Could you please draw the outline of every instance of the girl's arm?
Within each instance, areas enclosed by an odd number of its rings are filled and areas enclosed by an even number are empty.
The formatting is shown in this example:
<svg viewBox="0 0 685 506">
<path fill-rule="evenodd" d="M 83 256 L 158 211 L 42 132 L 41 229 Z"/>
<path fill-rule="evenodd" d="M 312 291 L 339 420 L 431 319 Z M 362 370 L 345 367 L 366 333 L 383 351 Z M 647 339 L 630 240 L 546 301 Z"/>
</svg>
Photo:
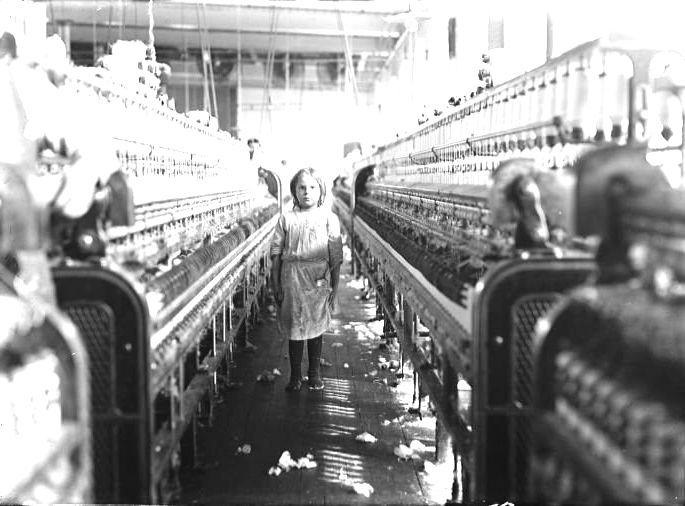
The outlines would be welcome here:
<svg viewBox="0 0 685 506">
<path fill-rule="evenodd" d="M 271 269 L 271 280 L 272 290 L 277 304 L 281 304 L 283 300 L 283 291 L 280 280 L 281 262 L 281 255 L 275 255 L 271 257 L 272 266 Z"/>
<path fill-rule="evenodd" d="M 328 230 L 328 242 L 329 266 L 332 292 L 328 303 L 332 312 L 335 308 L 335 302 L 336 300 L 343 254 L 339 220 L 333 213 L 329 214 L 327 226 Z"/>
<path fill-rule="evenodd" d="M 331 266 L 330 269 L 331 283 L 331 287 L 332 291 L 330 295 L 329 304 L 331 311 L 334 311 L 335 309 L 339 280 L 340 272 L 340 263 L 335 266 Z"/>
<path fill-rule="evenodd" d="M 270 256 L 272 264 L 271 269 L 271 287 L 277 304 L 281 304 L 284 296 L 281 284 L 281 277 L 282 255 L 285 244 L 286 229 L 285 218 L 282 214 L 276 225 L 270 246 Z"/>
</svg>

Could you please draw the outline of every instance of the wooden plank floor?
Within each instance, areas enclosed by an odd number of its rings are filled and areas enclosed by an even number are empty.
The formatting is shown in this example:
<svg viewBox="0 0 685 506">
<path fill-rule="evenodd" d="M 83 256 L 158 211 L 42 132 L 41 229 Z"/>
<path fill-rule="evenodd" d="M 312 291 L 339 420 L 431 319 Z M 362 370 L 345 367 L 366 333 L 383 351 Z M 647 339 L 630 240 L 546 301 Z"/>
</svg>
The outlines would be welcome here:
<svg viewBox="0 0 685 506">
<path fill-rule="evenodd" d="M 412 382 L 410 374 L 397 383 L 396 373 L 378 369 L 378 358 L 399 359 L 397 350 L 379 350 L 381 339 L 369 330 L 369 320 L 375 316 L 375 302 L 360 300 L 361 292 L 348 273 L 343 273 L 340 285 L 339 306 L 330 332 L 324 335 L 323 357 L 332 364 L 322 369 L 326 387 L 323 391 L 290 393 L 283 391 L 289 375 L 287 342 L 279 337 L 273 316 L 265 310 L 263 321 L 252 332 L 249 339 L 258 349 L 236 353 L 230 379 L 243 385 L 224 392 L 213 413 L 211 426 L 199 430 L 199 466 L 195 469 L 185 469 L 181 475 L 182 489 L 180 503 L 289 504 L 425 504 L 444 503 L 449 497 L 450 479 L 437 484 L 423 472 L 423 459 L 434 461 L 434 437 L 435 419 L 424 409 L 422 419 L 406 412 L 412 401 Z M 311 452 L 318 465 L 315 469 L 290 470 L 277 477 L 268 475 L 269 468 L 275 465 L 285 449 L 296 459 Z M 400 443 L 409 444 L 416 438 L 428 447 L 408 461 L 399 461 L 392 451 Z M 370 498 L 358 495 L 342 484 L 339 478 L 341 467 L 352 480 L 372 484 L 374 491 Z M 284 374 L 271 384 L 256 383 L 257 374 L 277 368 Z M 366 430 L 379 439 L 374 445 L 356 441 L 355 437 Z M 251 454 L 237 454 L 236 449 L 243 444 L 251 444 Z M 302 370 L 306 373 L 306 354 Z"/>
</svg>

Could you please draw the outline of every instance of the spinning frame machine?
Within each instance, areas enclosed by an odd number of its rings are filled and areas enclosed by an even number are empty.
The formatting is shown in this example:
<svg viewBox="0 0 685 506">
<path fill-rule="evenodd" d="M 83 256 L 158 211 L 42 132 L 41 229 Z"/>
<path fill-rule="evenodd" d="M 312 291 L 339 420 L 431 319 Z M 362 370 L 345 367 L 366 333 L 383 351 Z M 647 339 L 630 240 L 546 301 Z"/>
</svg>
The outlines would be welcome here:
<svg viewBox="0 0 685 506">
<path fill-rule="evenodd" d="M 58 373 L 70 372 L 60 385 L 71 400 L 63 409 L 66 428 L 55 453 L 18 479 L 2 496 L 3 501 L 153 503 L 168 501 L 178 486 L 176 473 L 182 459 L 194 463 L 197 415 L 209 417 L 220 387 L 230 381 L 228 365 L 236 345 L 249 345 L 247 337 L 265 289 L 269 269 L 268 244 L 280 210 L 280 180 L 269 173 L 278 183 L 278 197 L 271 196 L 248 164 L 240 143 L 225 133 L 196 122 L 168 108 L 157 96 L 155 63 L 147 60 L 139 64 L 130 82 L 105 68 L 72 68 L 63 87 L 64 96 L 91 112 L 101 126 L 109 126 L 120 168 L 96 194 L 88 214 L 76 220 L 54 219 L 52 229 L 56 255 L 52 270 L 59 309 L 48 314 L 42 326 L 61 324 L 66 342 L 57 347 Z M 55 460 L 73 459 L 48 486 L 41 485 L 42 476 Z M 3 340 L 2 358 L 12 355 L 16 339 Z M 6 296 L 22 301 L 10 279 Z M 60 171 L 58 159 L 50 161 L 47 171 Z M 71 482 L 83 485 L 75 493 L 69 484 L 73 473 L 78 478 Z M 44 357 L 36 344 L 38 357 L 54 365 L 50 356 Z M 31 487 L 42 487 L 42 495 L 31 492 Z M 74 465 L 78 451 L 80 465 Z"/>
<path fill-rule="evenodd" d="M 682 302 L 675 294 L 680 286 L 681 193 L 669 189 L 659 165 L 670 155 L 681 161 L 683 135 L 670 135 L 682 129 L 682 87 L 657 85 L 660 65 L 671 60 L 670 71 L 683 66 L 679 55 L 626 42 L 600 40 L 582 45 L 518 78 L 482 93 L 357 163 L 352 181 L 341 180 L 334 189 L 334 208 L 348 232 L 355 265 L 375 289 L 386 336 L 399 338 L 403 356 L 411 359 L 420 387 L 415 396 L 428 393 L 438 417 L 438 446 L 450 440 L 462 474 L 455 476 L 454 500 L 490 500 L 611 501 L 670 502 L 682 500 L 685 486 L 685 420 L 682 399 L 683 371 Z M 670 296 L 653 301 L 651 283 L 639 284 L 640 275 L 631 262 L 635 251 L 650 252 L 639 255 L 662 282 L 671 282 Z M 647 108 L 647 97 L 676 98 L 676 109 Z M 637 306 L 653 312 L 648 323 L 638 325 Z M 659 392 L 659 376 L 649 371 L 663 371 L 664 392 Z M 613 416 L 610 429 L 602 418 L 609 412 Z M 647 138 L 655 127 L 657 142 Z M 602 237 L 598 248 L 590 237 Z"/>
</svg>

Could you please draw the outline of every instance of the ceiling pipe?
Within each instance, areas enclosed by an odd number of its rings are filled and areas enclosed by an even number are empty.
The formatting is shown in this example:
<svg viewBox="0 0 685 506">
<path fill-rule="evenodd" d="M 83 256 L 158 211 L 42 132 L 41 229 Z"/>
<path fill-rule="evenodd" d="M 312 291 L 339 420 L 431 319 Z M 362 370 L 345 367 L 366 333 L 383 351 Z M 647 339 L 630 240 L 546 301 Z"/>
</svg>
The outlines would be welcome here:
<svg viewBox="0 0 685 506">
<path fill-rule="evenodd" d="M 283 11 L 339 12 L 361 15 L 389 15 L 400 14 L 411 9 L 410 1 L 406 0 L 402 2 L 398 0 L 376 0 L 364 3 L 368 5 L 360 5 L 359 0 L 338 0 L 334 2 L 322 2 L 318 0 L 301 0 L 296 3 L 282 2 L 278 4 L 278 10 Z M 207 7 L 218 8 L 236 7 L 247 10 L 270 10 L 274 5 L 273 0 L 215 0 L 207 3 Z M 193 4 L 198 0 L 167 0 L 165 4 L 176 5 Z M 87 0 L 80 3 L 89 3 Z"/>
<path fill-rule="evenodd" d="M 402 36 L 399 31 L 353 30 L 346 33 L 340 29 L 317 29 L 279 28 L 273 32 L 269 29 L 239 28 L 206 28 L 208 33 L 227 34 L 240 33 L 243 35 L 277 35 L 323 37 L 327 37 L 338 38 L 346 35 L 351 38 L 394 39 Z M 167 25 L 155 27 L 157 31 L 175 31 L 180 32 L 184 31 L 197 32 L 199 28 L 196 24 L 167 24 Z M 71 27 L 90 27 L 95 26 L 99 28 L 109 28 L 122 26 L 122 23 L 114 20 L 111 23 L 107 22 L 85 23 L 87 22 L 72 22 Z M 136 25 L 128 23 L 124 27 L 125 29 L 136 30 L 148 30 L 148 25 Z"/>
</svg>

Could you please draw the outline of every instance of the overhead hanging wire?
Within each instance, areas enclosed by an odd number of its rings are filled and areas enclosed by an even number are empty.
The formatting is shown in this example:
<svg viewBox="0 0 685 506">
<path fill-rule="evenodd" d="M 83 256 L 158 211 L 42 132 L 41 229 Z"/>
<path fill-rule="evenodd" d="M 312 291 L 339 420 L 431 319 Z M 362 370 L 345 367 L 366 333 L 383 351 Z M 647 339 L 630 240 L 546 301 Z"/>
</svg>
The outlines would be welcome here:
<svg viewBox="0 0 685 506">
<path fill-rule="evenodd" d="M 241 107 L 242 107 L 242 94 L 241 90 L 242 84 L 242 44 L 241 21 L 241 7 L 239 2 L 237 8 L 237 64 L 236 87 L 236 96 L 235 100 L 236 104 L 235 109 L 236 109 L 235 118 L 235 129 L 234 133 L 236 137 L 239 137 L 240 131 L 239 131 Z"/>
<path fill-rule="evenodd" d="M 218 119 L 218 112 L 211 52 L 211 45 L 209 39 L 209 31 L 207 26 L 206 9 L 206 3 L 202 0 L 202 10 L 200 7 L 200 2 L 196 3 L 196 15 L 198 27 L 198 32 L 200 39 L 203 80 L 204 108 L 212 115 Z"/>
<path fill-rule="evenodd" d="M 201 66 L 203 78 L 202 80 L 203 88 L 203 109 L 206 111 L 210 111 L 211 107 L 210 103 L 208 83 L 208 76 L 206 64 L 206 60 L 207 56 L 204 45 L 204 34 L 203 34 L 199 3 L 196 1 L 195 7 L 197 24 L 198 34 L 200 42 L 200 48 Z"/>
<path fill-rule="evenodd" d="M 97 27 L 96 23 L 97 3 L 93 3 L 92 20 L 92 42 L 93 64 L 97 58 Z"/>
<path fill-rule="evenodd" d="M 260 133 L 261 135 L 265 113 L 268 113 L 270 125 L 271 128 L 271 110 L 269 106 L 271 101 L 271 83 L 273 75 L 273 71 L 275 56 L 276 34 L 279 12 L 275 5 L 272 10 L 269 45 L 267 56 L 266 66 L 264 70 L 264 76 L 263 93 L 262 106 L 260 118 Z"/>
<path fill-rule="evenodd" d="M 149 0 L 148 5 L 148 23 L 149 21 L 148 30 L 148 52 L 149 56 L 152 61 L 156 61 L 156 55 L 154 43 L 155 43 L 154 32 L 154 21 L 153 4 L 153 0 Z"/>
<path fill-rule="evenodd" d="M 189 61 L 188 50 L 187 33 L 185 30 L 182 32 L 183 46 L 184 74 L 184 111 L 191 111 L 190 101 L 189 82 L 189 78 L 188 59 Z M 185 23 L 185 12 L 184 5 L 185 4 L 181 3 L 181 24 L 184 25 Z"/>
<path fill-rule="evenodd" d="M 342 31 L 344 43 L 344 50 L 346 62 L 347 74 L 351 82 L 355 100 L 355 104 L 359 106 L 359 96 L 357 80 L 356 78 L 353 60 L 350 47 L 349 40 L 344 24 L 342 16 L 342 12 L 338 9 L 337 13 L 338 21 L 338 28 Z"/>
<path fill-rule="evenodd" d="M 113 15 L 113 4 L 111 3 L 110 2 L 109 7 L 108 23 L 107 34 L 107 47 L 110 47 L 112 43 L 111 40 L 111 31 Z"/>
<path fill-rule="evenodd" d="M 120 10 L 121 17 L 119 27 L 119 34 L 118 38 L 119 40 L 123 40 L 123 34 L 126 24 L 126 12 L 125 8 L 126 8 L 124 0 L 119 0 Z"/>
<path fill-rule="evenodd" d="M 211 97 L 213 101 L 214 115 L 219 120 L 219 114 L 215 84 L 214 70 L 211 49 L 211 41 L 206 12 L 206 2 L 203 0 L 202 3 L 203 24 L 205 33 L 205 45 L 207 50 L 211 92 Z"/>
</svg>

